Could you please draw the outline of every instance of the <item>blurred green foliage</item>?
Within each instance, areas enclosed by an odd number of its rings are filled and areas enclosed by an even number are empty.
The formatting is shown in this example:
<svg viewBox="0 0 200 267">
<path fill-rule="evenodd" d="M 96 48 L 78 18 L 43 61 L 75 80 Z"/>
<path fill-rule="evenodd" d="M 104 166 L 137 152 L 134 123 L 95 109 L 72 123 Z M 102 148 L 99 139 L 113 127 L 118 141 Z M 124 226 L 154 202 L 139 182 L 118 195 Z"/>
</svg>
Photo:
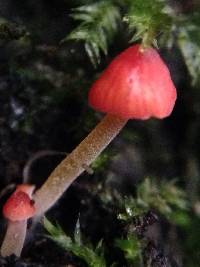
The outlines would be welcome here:
<svg viewBox="0 0 200 267">
<path fill-rule="evenodd" d="M 150 254 L 146 256 L 146 251 L 149 245 L 150 240 L 146 233 L 150 226 L 156 222 L 159 223 L 159 216 L 161 215 L 167 219 L 169 223 L 174 225 L 179 228 L 180 231 L 184 231 L 185 235 L 181 245 L 187 251 L 186 256 L 189 250 L 192 257 L 190 261 L 189 258 L 184 256 L 184 260 L 189 264 L 186 266 L 194 266 L 193 261 L 198 258 L 199 245 L 196 241 L 195 235 L 199 221 L 198 217 L 194 214 L 188 205 L 188 201 L 184 192 L 172 182 L 162 182 L 158 183 L 148 178 L 138 186 L 136 197 L 131 197 L 123 199 L 119 194 L 117 197 L 117 203 L 110 199 L 110 204 L 112 204 L 112 212 L 117 216 L 118 214 L 118 220 L 123 222 L 123 227 L 119 237 L 113 240 L 111 251 L 115 247 L 119 248 L 123 253 L 128 266 L 136 266 L 141 267 L 146 266 L 146 260 L 153 263 L 155 254 L 160 255 L 157 260 L 157 264 L 161 261 L 170 264 L 165 256 L 154 247 L 153 255 Z M 92 246 L 90 239 L 84 240 L 81 235 L 79 218 L 74 231 L 74 235 L 73 239 L 65 234 L 59 225 L 53 225 L 50 221 L 45 218 L 44 221 L 44 226 L 49 234 L 48 236 L 60 246 L 66 250 L 72 253 L 86 262 L 88 266 L 94 267 L 105 266 L 110 266 L 104 253 L 106 242 L 100 241 L 96 247 Z M 102 202 L 101 204 L 106 209 L 110 210 L 109 202 L 106 203 Z M 197 248 L 192 252 L 190 248 L 191 243 Z M 151 209 L 159 215 L 155 217 L 154 213 L 148 213 Z M 118 262 L 113 262 L 111 266 L 118 266 Z M 123 213 L 115 214 L 119 210 L 124 211 Z M 110 224 L 110 231 L 112 227 Z M 164 266 L 162 265 L 155 265 L 158 266 Z"/>
<path fill-rule="evenodd" d="M 162 32 L 164 32 L 169 29 L 172 23 L 171 18 L 165 11 L 165 2 L 158 0 L 143 0 L 127 1 L 121 2 L 113 0 L 114 1 L 101 1 L 73 9 L 72 17 L 76 20 L 81 21 L 80 25 L 67 36 L 63 41 L 70 40 L 80 40 L 84 41 L 87 53 L 92 63 L 96 66 L 100 61 L 101 56 L 99 51 L 102 51 L 106 55 L 108 51 L 108 47 L 114 40 L 114 38 L 123 21 L 127 22 L 129 29 L 133 36 L 130 42 L 141 40 L 144 47 L 153 44 L 157 46 L 156 36 Z M 128 13 L 123 13 L 125 9 Z"/>
<path fill-rule="evenodd" d="M 15 23 L 11 23 L 11 22 L 3 18 L 0 18 L 0 40 L 4 40 L 8 41 L 13 40 L 17 40 L 25 36 L 29 35 L 29 33 L 28 33 L 23 25 L 19 25 Z"/>
<path fill-rule="evenodd" d="M 164 0 L 144 0 L 124 1 L 123 3 L 115 0 L 110 1 L 101 1 L 76 8 L 71 11 L 75 12 L 70 15 L 76 20 L 81 22 L 78 27 L 71 32 L 63 41 L 70 40 L 80 40 L 84 41 L 86 51 L 91 61 L 95 66 L 100 63 L 101 55 L 101 51 L 106 55 L 108 52 L 108 46 L 113 42 L 116 35 L 120 28 L 119 25 L 123 23 L 123 21 L 127 23 L 130 32 L 132 36 L 130 42 L 141 41 L 144 47 L 152 44 L 157 47 L 159 46 L 159 39 L 164 39 L 165 44 L 166 43 L 175 38 L 185 59 L 186 64 L 191 75 L 193 84 L 197 84 L 200 71 L 199 67 L 200 58 L 199 45 L 200 41 L 199 34 L 199 24 L 200 18 L 199 12 L 187 16 L 186 14 L 183 15 L 179 13 L 177 18 L 176 11 Z"/>
<path fill-rule="evenodd" d="M 142 254 L 141 245 L 141 244 L 137 237 L 133 235 L 129 235 L 128 234 L 127 239 L 117 239 L 116 242 L 116 246 L 118 247 L 124 252 L 125 256 L 126 259 L 128 263 L 134 266 L 143 266 L 143 262 L 141 252 Z"/>
<path fill-rule="evenodd" d="M 65 38 L 62 42 L 69 40 L 83 40 L 85 44 L 85 48 L 90 58 L 92 63 L 96 66 L 96 64 L 100 63 L 100 54 L 101 50 L 106 56 L 108 52 L 108 46 L 116 33 L 119 23 L 120 19 L 120 14 L 118 8 L 109 1 L 101 1 L 90 5 L 82 6 L 78 8 L 73 9 L 72 18 L 78 21 L 81 21 L 80 25 Z"/>
<path fill-rule="evenodd" d="M 125 220 L 129 219 L 132 217 L 140 215 L 146 211 L 153 209 L 162 214 L 168 218 L 172 217 L 176 218 L 177 217 L 172 215 L 178 211 L 184 211 L 188 209 L 188 203 L 185 192 L 176 186 L 175 187 L 174 181 L 161 181 L 160 183 L 156 183 L 153 179 L 147 178 L 137 187 L 137 198 L 129 197 L 131 198 L 125 198 L 125 200 L 121 200 L 122 204 L 121 205 L 125 207 L 125 213 L 119 214 L 119 218 Z"/>
<path fill-rule="evenodd" d="M 63 232 L 63 231 L 59 225 L 53 225 L 46 217 L 44 220 L 44 226 L 47 231 L 48 231 L 49 235 L 49 237 L 59 245 L 66 250 L 71 252 L 78 257 L 85 261 L 89 267 L 106 267 L 106 266 L 102 244 L 101 240 L 95 248 L 93 248 L 93 247 L 89 242 L 83 243 L 79 226 L 79 220 L 77 223 L 76 228 L 74 232 L 74 240 L 73 240 Z"/>
<path fill-rule="evenodd" d="M 101 154 L 91 165 L 92 169 L 95 171 L 101 171 L 105 169 L 106 163 L 107 165 L 110 158 L 111 154 L 110 156 L 109 154 L 104 152 L 104 153 Z"/>
<path fill-rule="evenodd" d="M 178 44 L 180 48 L 192 79 L 192 85 L 196 85 L 199 83 L 200 79 L 200 34 L 199 30 L 200 24 L 200 14 L 197 12 L 188 17 L 183 17 L 179 27 L 177 30 L 178 30 Z"/>
<path fill-rule="evenodd" d="M 141 40 L 144 47 L 148 46 L 152 44 L 157 47 L 157 38 L 161 33 L 165 33 L 171 29 L 172 23 L 172 19 L 169 14 L 168 14 L 170 10 L 165 1 L 158 0 L 154 0 L 146 1 L 137 0 L 135 1 L 129 1 L 130 6 L 129 11 L 127 15 L 125 15 L 124 20 L 127 21 L 129 28 L 133 35 L 131 42 Z"/>
</svg>

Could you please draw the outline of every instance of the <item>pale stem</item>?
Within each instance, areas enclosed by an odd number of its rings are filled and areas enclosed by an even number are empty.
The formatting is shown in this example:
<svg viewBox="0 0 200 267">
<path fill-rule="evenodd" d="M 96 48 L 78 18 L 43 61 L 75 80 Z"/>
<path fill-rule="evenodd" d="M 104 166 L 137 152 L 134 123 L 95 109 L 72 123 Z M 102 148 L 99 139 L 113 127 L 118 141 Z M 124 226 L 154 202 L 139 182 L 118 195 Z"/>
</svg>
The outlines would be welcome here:
<svg viewBox="0 0 200 267">
<path fill-rule="evenodd" d="M 24 243 L 26 235 L 27 225 L 27 220 L 22 220 L 24 221 L 11 222 L 13 221 L 8 221 L 7 229 L 6 234 L 3 241 L 0 252 L 3 257 L 9 256 L 13 254 L 14 254 L 19 257 L 21 254 L 21 253 Z"/>
<path fill-rule="evenodd" d="M 126 124 L 127 120 L 111 115 L 106 115 L 103 119 L 83 141 L 61 162 L 55 169 L 51 174 L 47 180 L 39 190 L 38 189 L 33 197 L 35 203 L 36 211 L 36 215 L 41 215 L 47 211 L 61 196 L 64 192 L 75 179 L 85 170 L 84 166 L 89 166 L 98 156 L 119 132 L 123 127 Z"/>
</svg>

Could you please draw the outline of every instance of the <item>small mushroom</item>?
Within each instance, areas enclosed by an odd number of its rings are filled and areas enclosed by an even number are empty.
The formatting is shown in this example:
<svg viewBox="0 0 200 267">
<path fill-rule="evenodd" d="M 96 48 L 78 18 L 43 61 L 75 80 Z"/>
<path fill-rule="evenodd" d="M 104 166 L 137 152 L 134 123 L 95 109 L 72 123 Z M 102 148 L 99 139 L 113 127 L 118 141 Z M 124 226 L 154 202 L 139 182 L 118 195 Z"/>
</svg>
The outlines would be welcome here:
<svg viewBox="0 0 200 267">
<path fill-rule="evenodd" d="M 33 202 L 31 198 L 33 190 L 34 190 L 34 186 L 26 184 L 18 185 L 15 191 L 6 202 L 3 207 L 3 213 L 4 217 L 11 221 L 20 221 L 25 220 L 32 217 L 33 216 L 35 212 L 35 208 Z"/>
<path fill-rule="evenodd" d="M 3 207 L 3 213 L 4 217 L 8 219 L 7 229 L 0 251 L 1 256 L 5 257 L 14 254 L 17 256 L 20 256 L 24 243 L 26 235 L 27 225 L 27 220 L 35 214 L 35 209 L 34 204 L 32 199 L 32 194 L 35 187 L 33 185 L 24 184 L 18 185 L 15 191 L 6 202 Z"/>
<path fill-rule="evenodd" d="M 116 57 L 102 74 L 97 81 L 93 84 L 89 93 L 89 104 L 95 109 L 108 114 L 102 120 L 86 138 L 63 160 L 51 174 L 47 180 L 40 189 L 36 192 L 34 197 L 36 210 L 36 215 L 41 215 L 53 205 L 68 187 L 84 170 L 84 166 L 89 166 L 120 131 L 129 119 L 147 119 L 151 117 L 159 118 L 164 118 L 170 115 L 173 109 L 176 99 L 176 90 L 171 79 L 169 71 L 167 67 L 160 57 L 156 50 L 152 48 L 143 49 L 139 44 L 130 47 Z"/>
</svg>

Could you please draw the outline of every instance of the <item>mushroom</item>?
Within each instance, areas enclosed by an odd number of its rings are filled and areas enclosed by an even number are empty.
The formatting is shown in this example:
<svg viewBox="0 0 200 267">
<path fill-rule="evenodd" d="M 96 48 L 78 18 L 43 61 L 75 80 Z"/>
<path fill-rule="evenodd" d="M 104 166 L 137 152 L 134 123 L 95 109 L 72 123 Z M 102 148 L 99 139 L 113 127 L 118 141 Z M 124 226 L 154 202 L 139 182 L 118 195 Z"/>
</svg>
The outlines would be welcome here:
<svg viewBox="0 0 200 267">
<path fill-rule="evenodd" d="M 35 209 L 34 204 L 31 198 L 34 189 L 34 185 L 23 184 L 16 187 L 15 191 L 6 202 L 3 207 L 3 213 L 4 217 L 8 219 L 8 224 L 6 234 L 0 250 L 2 257 L 9 256 L 14 253 L 16 256 L 20 256 L 23 246 L 26 235 L 27 225 L 27 219 L 31 218 L 35 213 Z"/>
<path fill-rule="evenodd" d="M 47 211 L 59 198 L 69 186 L 84 170 L 84 166 L 89 166 L 120 131 L 129 119 L 140 119 L 144 120 L 153 117 L 161 119 L 170 115 L 173 109 L 176 99 L 176 90 L 171 79 L 169 71 L 167 67 L 155 49 L 149 47 L 144 49 L 138 44 L 130 47 L 116 57 L 98 79 L 92 86 L 89 93 L 89 103 L 94 109 L 108 114 L 102 120 L 84 140 L 61 162 L 51 174 L 47 180 L 39 190 L 38 189 L 33 197 L 35 201 L 36 215 L 40 215 Z"/>
<path fill-rule="evenodd" d="M 26 184 L 18 185 L 15 191 L 10 197 L 4 205 L 3 208 L 3 213 L 4 217 L 11 221 L 20 221 L 25 220 L 32 217 L 33 216 L 35 212 L 35 208 L 32 199 L 31 201 L 31 196 L 34 189 L 34 186 Z"/>
</svg>

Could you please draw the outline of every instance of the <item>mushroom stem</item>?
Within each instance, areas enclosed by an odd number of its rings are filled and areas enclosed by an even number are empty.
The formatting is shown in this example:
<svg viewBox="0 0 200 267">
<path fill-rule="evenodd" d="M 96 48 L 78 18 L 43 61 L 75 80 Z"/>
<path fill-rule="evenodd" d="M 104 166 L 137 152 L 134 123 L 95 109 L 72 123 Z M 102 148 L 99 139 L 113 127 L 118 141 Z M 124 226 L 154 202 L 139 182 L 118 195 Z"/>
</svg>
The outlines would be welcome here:
<svg viewBox="0 0 200 267">
<path fill-rule="evenodd" d="M 83 141 L 61 162 L 55 169 L 51 174 L 47 180 L 39 190 L 38 189 L 33 197 L 35 203 L 36 215 L 40 215 L 46 212 L 61 196 L 64 192 L 75 179 L 85 170 L 83 166 L 89 166 L 115 137 L 127 122 L 127 119 L 123 119 L 116 116 L 110 115 L 106 115 L 103 119 Z"/>
<path fill-rule="evenodd" d="M 5 257 L 14 254 L 19 257 L 21 254 L 21 253 L 24 243 L 26 235 L 27 227 L 27 220 L 21 220 L 23 221 L 18 221 L 12 222 L 14 221 L 8 221 L 8 224 L 6 234 L 3 241 L 0 252 L 1 256 Z"/>
</svg>

